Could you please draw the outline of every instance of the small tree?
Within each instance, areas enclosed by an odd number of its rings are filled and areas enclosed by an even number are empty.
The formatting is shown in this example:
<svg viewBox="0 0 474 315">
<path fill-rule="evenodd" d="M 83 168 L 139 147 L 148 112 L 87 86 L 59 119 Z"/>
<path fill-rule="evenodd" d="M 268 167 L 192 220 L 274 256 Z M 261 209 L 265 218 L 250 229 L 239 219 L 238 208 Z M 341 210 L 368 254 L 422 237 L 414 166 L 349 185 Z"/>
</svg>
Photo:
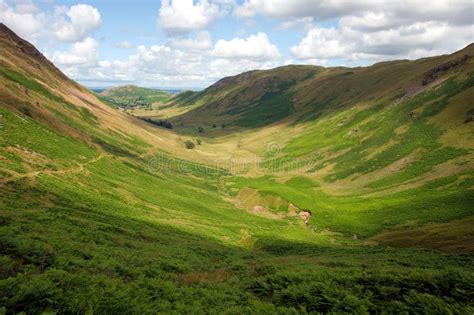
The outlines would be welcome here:
<svg viewBox="0 0 474 315">
<path fill-rule="evenodd" d="M 187 149 L 191 149 L 195 148 L 195 144 L 190 140 L 186 140 L 184 143 Z"/>
</svg>

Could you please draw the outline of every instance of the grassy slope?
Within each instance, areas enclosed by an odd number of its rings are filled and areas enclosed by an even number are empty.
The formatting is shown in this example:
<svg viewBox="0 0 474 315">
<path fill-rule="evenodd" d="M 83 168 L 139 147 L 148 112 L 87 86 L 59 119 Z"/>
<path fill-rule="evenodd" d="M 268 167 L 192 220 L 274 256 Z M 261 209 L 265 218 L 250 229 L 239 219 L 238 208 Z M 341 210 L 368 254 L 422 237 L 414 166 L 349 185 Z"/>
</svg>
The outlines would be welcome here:
<svg viewBox="0 0 474 315">
<path fill-rule="evenodd" d="M 468 173 L 387 197 L 347 196 L 337 198 L 327 192 L 331 180 L 309 174 L 292 178 L 276 169 L 267 177 L 237 177 L 224 168 L 214 168 L 210 171 L 197 161 L 213 152 L 222 158 L 235 139 L 207 144 L 191 152 L 180 147 L 180 137 L 147 125 L 103 105 L 80 87 L 67 80 L 44 63 L 35 64 L 38 58 L 20 54 L 2 34 L 1 85 L 0 113 L 2 117 L 0 152 L 2 182 L 0 186 L 0 310 L 12 312 L 128 312 L 139 313 L 208 311 L 221 313 L 296 312 L 388 312 L 421 311 L 469 313 L 473 311 L 472 284 L 474 280 L 471 255 L 447 254 L 420 249 L 396 249 L 363 246 L 364 241 L 350 241 L 350 234 L 357 233 L 363 238 L 372 235 L 383 227 L 414 219 L 424 222 L 433 216 L 422 208 L 430 203 L 441 208 L 433 217 L 440 222 L 470 214 L 469 198 L 464 209 L 456 194 L 473 185 Z M 287 216 L 281 207 L 269 211 L 284 212 L 280 218 L 254 215 L 236 207 L 234 195 L 243 187 L 255 187 L 273 205 L 271 196 L 278 195 L 300 207 L 311 207 L 320 202 L 309 227 L 305 227 L 298 218 Z M 272 140 L 271 134 L 249 134 L 249 139 Z M 278 161 L 285 161 L 288 152 L 284 149 L 274 156 Z M 430 193 L 434 187 L 443 187 L 435 200 Z M 303 158 L 309 154 L 303 149 L 293 151 Z M 259 152 L 256 147 L 241 153 Z M 285 129 L 267 129 L 279 133 L 290 129 Z M 273 156 L 266 156 L 266 168 Z M 451 212 L 446 208 L 460 205 Z M 166 148 L 171 154 L 160 151 Z"/>
<path fill-rule="evenodd" d="M 163 103 L 167 101 L 171 98 L 171 94 L 165 91 L 159 90 L 140 87 L 132 85 L 125 85 L 104 90 L 103 92 L 99 93 L 100 97 L 121 107 L 126 106 L 130 106 L 147 104 L 150 105 L 156 103 Z"/>
<path fill-rule="evenodd" d="M 175 118 L 176 125 L 182 125 L 183 132 L 191 125 L 199 125 L 210 129 L 211 124 L 234 126 L 234 130 L 242 130 L 242 128 L 256 128 L 274 123 L 291 121 L 304 122 L 344 109 L 351 108 L 358 104 L 371 106 L 384 101 L 394 100 L 405 94 L 410 96 L 423 87 L 422 82 L 426 73 L 437 66 L 472 53 L 474 46 L 470 46 L 456 54 L 411 61 L 397 61 L 380 63 L 370 67 L 348 68 L 323 68 L 315 66 L 299 66 L 291 65 L 265 71 L 252 71 L 232 77 L 224 78 L 208 88 L 189 97 L 171 99 L 170 104 L 176 108 L 183 107 L 191 110 Z M 449 71 L 438 76 L 442 78 L 457 71 Z M 472 64 L 472 58 L 467 62 Z"/>
</svg>

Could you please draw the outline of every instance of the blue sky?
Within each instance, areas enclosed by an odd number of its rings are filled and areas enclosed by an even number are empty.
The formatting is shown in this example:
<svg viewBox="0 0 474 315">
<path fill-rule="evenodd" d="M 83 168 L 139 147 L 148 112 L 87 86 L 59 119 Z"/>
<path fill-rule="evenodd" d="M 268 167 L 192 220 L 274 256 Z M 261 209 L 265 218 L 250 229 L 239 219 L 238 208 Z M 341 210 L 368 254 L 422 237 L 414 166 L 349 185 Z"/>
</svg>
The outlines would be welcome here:
<svg viewBox="0 0 474 315">
<path fill-rule="evenodd" d="M 288 64 L 313 64 L 327 66 L 351 66 L 368 65 L 381 61 L 406 58 L 411 59 L 453 52 L 473 42 L 474 9 L 472 1 L 454 0 L 408 1 L 370 0 L 350 1 L 338 0 L 326 1 L 304 0 L 208 0 L 120 1 L 0 0 L 0 20 L 24 38 L 32 42 L 65 73 L 85 85 L 97 87 L 134 83 L 139 85 L 168 88 L 205 87 L 223 77 L 254 69 L 265 69 Z"/>
</svg>

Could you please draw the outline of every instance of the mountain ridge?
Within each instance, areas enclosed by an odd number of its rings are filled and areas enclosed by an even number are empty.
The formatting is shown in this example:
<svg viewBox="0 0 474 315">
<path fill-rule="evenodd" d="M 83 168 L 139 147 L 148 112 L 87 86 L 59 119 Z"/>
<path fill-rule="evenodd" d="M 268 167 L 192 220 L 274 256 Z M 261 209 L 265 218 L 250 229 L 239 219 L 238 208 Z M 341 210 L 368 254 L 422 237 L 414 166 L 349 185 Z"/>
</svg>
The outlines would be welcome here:
<svg viewBox="0 0 474 315">
<path fill-rule="evenodd" d="M 237 126 L 246 127 L 255 127 L 267 125 L 294 114 L 296 121 L 303 114 L 318 115 L 318 112 L 328 107 L 341 106 L 352 103 L 355 98 L 360 102 L 367 102 L 374 98 L 395 97 L 399 94 L 410 94 L 414 88 L 422 88 L 423 76 L 441 63 L 465 56 L 472 56 L 474 52 L 474 44 L 470 44 L 460 51 L 447 55 L 419 59 L 411 61 L 407 60 L 383 62 L 366 67 L 349 68 L 343 67 L 324 68 L 317 66 L 300 66 L 290 65 L 268 70 L 252 71 L 230 77 L 224 78 L 202 91 L 195 93 L 192 97 L 181 100 L 175 100 L 175 107 L 187 107 L 191 110 L 175 118 L 177 124 L 185 124 L 191 121 L 195 123 L 212 124 L 210 119 L 217 119 L 213 113 L 217 112 L 220 119 Z M 266 119 L 264 113 L 259 113 L 255 108 L 267 106 L 267 112 L 274 112 L 273 116 Z M 472 63 L 472 57 L 453 71 L 463 71 L 468 63 Z M 445 77 L 456 74 L 448 71 L 439 75 Z M 258 121 L 250 121 L 256 113 L 261 116 Z M 285 102 L 288 106 L 277 106 Z M 271 96 L 271 92 L 280 94 Z"/>
</svg>

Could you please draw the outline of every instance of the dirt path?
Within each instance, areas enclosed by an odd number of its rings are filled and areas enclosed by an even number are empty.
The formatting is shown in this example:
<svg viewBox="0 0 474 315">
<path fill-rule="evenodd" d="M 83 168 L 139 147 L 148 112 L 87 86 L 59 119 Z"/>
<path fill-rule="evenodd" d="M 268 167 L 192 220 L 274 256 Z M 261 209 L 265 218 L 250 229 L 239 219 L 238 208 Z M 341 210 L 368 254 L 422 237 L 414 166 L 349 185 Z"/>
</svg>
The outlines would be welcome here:
<svg viewBox="0 0 474 315">
<path fill-rule="evenodd" d="M 0 179 L 0 186 L 4 184 L 26 178 L 30 178 L 31 179 L 36 177 L 41 174 L 49 175 L 53 175 L 72 174 L 83 172 L 85 170 L 85 166 L 96 162 L 100 160 L 105 156 L 100 155 L 86 162 L 82 163 L 75 167 L 68 168 L 59 170 L 51 170 L 33 171 L 21 174 L 16 174 L 8 178 Z"/>
</svg>

